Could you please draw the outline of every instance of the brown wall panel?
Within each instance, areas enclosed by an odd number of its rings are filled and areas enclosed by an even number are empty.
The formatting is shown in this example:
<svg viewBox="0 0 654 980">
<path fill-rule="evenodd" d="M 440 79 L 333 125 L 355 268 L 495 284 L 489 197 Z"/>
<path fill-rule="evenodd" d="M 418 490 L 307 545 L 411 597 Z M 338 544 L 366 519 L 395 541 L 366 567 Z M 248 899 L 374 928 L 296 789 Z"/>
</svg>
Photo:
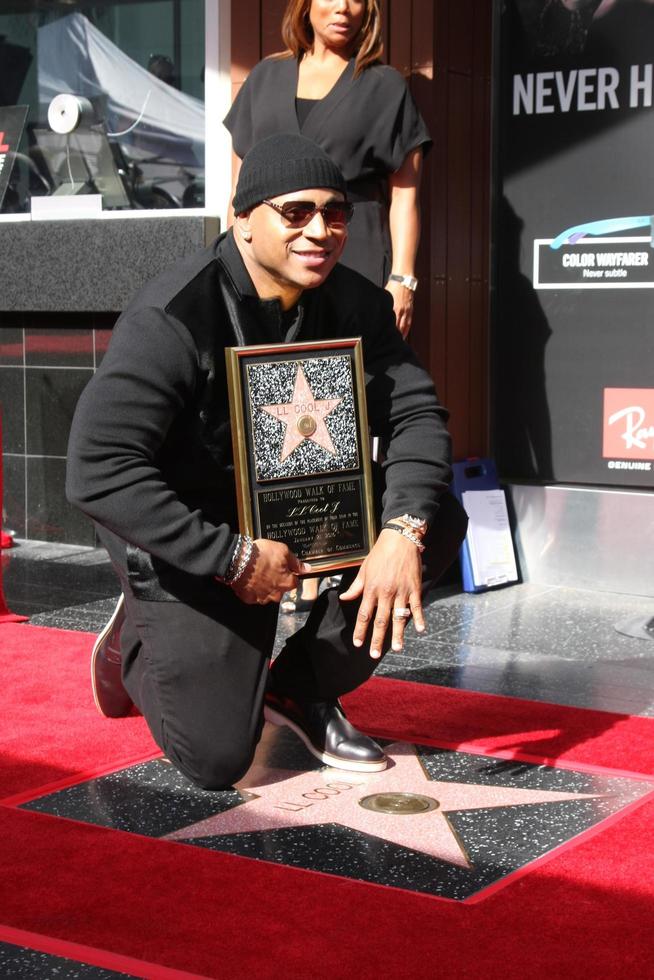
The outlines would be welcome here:
<svg viewBox="0 0 654 980">
<path fill-rule="evenodd" d="M 435 89 L 437 103 L 435 137 L 445 145 L 446 171 L 440 191 L 440 207 L 444 195 L 447 219 L 444 235 L 439 235 L 439 223 L 433 220 L 431 266 L 432 275 L 439 275 L 445 260 L 448 297 L 446 319 L 441 321 L 439 308 L 432 303 L 431 336 L 446 334 L 446 388 L 440 392 L 452 413 L 450 425 L 456 457 L 482 454 L 488 450 L 487 431 L 488 242 L 489 233 L 490 147 L 489 119 L 490 89 L 489 71 L 491 44 L 489 3 L 482 11 L 479 0 L 465 0 L 455 5 L 443 2 L 438 4 L 434 33 Z M 435 366 L 432 359 L 430 365 L 433 375 Z"/>
<path fill-rule="evenodd" d="M 429 206 L 424 205 L 422 212 L 422 230 L 421 249 L 428 238 L 430 251 L 430 275 L 434 278 L 445 278 L 447 274 L 447 232 L 449 193 L 448 188 L 448 143 L 445 125 L 448 117 L 448 76 L 444 73 L 437 75 L 433 83 L 424 82 L 415 86 L 417 95 L 423 85 L 432 89 L 432 112 L 426 118 L 434 143 L 425 160 L 423 179 L 423 188 L 429 185 L 431 195 Z M 424 112 L 424 99 L 420 101 L 420 110 Z M 426 198 L 423 192 L 423 203 Z"/>
<path fill-rule="evenodd" d="M 402 0 L 393 0 L 389 3 L 388 36 L 388 41 L 386 45 L 386 55 L 388 63 L 405 77 L 409 76 L 412 63 L 412 22 L 410 5 Z"/>
<path fill-rule="evenodd" d="M 446 326 L 447 336 L 446 359 L 446 386 L 444 396 L 451 414 L 450 429 L 456 458 L 468 455 L 469 437 L 471 420 L 469 375 L 471 350 L 470 339 L 470 285 L 460 280 L 449 280 L 448 285 L 447 321 Z"/>
<path fill-rule="evenodd" d="M 429 324 L 437 323 L 442 325 L 446 324 L 449 299 L 448 282 L 444 279 L 434 281 L 430 284 L 429 299 L 429 317 L 427 330 L 417 329 L 415 338 L 411 342 L 422 362 L 429 369 L 441 401 L 449 408 L 451 407 L 448 391 L 448 355 L 447 334 L 445 329 L 434 330 L 429 328 Z M 422 318 L 418 318 L 417 323 L 419 329 L 422 325 Z M 423 344 L 427 344 L 427 353 L 423 349 Z"/>
<path fill-rule="evenodd" d="M 470 235 L 472 190 L 471 183 L 471 79 L 466 76 L 450 72 L 448 92 L 448 123 L 447 127 L 448 167 L 447 277 L 449 298 L 446 327 L 448 356 L 448 398 L 453 417 L 452 431 L 456 453 L 460 455 L 466 452 L 462 447 L 468 445 L 462 437 L 468 433 L 469 400 L 470 312 L 469 308 L 471 239 Z"/>
<path fill-rule="evenodd" d="M 448 70 L 462 74 L 471 75 L 473 70 L 472 39 L 474 31 L 475 17 L 474 4 L 473 0 L 459 0 L 448 4 L 449 14 L 449 20 L 447 37 L 448 41 Z"/>
<path fill-rule="evenodd" d="M 387 53 L 389 50 L 391 41 L 389 27 L 389 21 L 390 17 L 389 12 L 391 0 L 380 0 L 380 7 L 382 18 L 382 34 L 384 49 Z"/>
<path fill-rule="evenodd" d="M 482 456 L 486 454 L 488 446 L 488 424 L 486 407 L 488 395 L 486 345 L 487 347 L 487 332 L 485 328 L 485 322 L 487 314 L 487 285 L 479 281 L 472 281 L 470 289 L 470 321 L 469 384 L 469 429 L 467 437 L 465 455 L 470 456 Z"/>
<path fill-rule="evenodd" d="M 448 71 L 449 57 L 449 16 L 451 5 L 451 0 L 433 0 L 433 14 L 432 57 L 434 65 L 435 73 Z M 425 41 L 429 40 L 425 36 Z"/>
<path fill-rule="evenodd" d="M 433 40 L 435 25 L 436 12 L 434 0 L 413 0 L 411 22 L 411 38 L 412 48 L 410 58 L 411 69 L 414 77 L 419 76 L 431 81 L 434 75 L 434 47 Z M 409 5 L 401 2 L 400 9 L 406 12 Z"/>
<path fill-rule="evenodd" d="M 260 4 L 251 0 L 236 0 L 231 7 L 231 65 L 232 84 L 240 84 L 245 78 L 254 64 L 260 59 L 261 31 Z"/>
<path fill-rule="evenodd" d="M 261 7 L 261 58 L 280 51 L 285 48 L 281 36 L 281 22 L 286 5 L 285 0 L 265 0 Z"/>
<path fill-rule="evenodd" d="M 471 220 L 471 278 L 488 281 L 489 273 L 489 262 L 488 245 L 490 189 L 487 132 L 490 121 L 486 79 L 476 77 L 472 79 L 471 126 L 471 185 L 472 197 Z"/>
<path fill-rule="evenodd" d="M 473 59 L 472 66 L 473 74 L 480 75 L 490 80 L 492 55 L 493 4 L 486 0 L 473 0 L 472 7 L 472 53 Z"/>
</svg>

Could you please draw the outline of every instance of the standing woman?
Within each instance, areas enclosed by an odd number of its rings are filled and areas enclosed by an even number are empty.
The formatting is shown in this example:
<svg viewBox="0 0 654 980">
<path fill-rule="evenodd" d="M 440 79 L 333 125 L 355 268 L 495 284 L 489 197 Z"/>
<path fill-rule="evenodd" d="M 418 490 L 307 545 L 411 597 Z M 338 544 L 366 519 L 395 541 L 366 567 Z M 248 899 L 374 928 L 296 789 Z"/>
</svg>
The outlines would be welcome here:
<svg viewBox="0 0 654 980">
<path fill-rule="evenodd" d="M 398 330 L 406 337 L 411 327 L 415 281 L 415 260 L 420 235 L 419 190 L 423 154 L 431 144 L 430 136 L 401 74 L 380 62 L 382 48 L 379 0 L 289 0 L 282 22 L 282 36 L 288 50 L 260 61 L 245 81 L 224 122 L 232 136 L 234 150 L 240 159 L 258 140 L 276 133 L 301 133 L 321 145 L 344 173 L 355 211 L 341 261 L 392 293 Z"/>
</svg>

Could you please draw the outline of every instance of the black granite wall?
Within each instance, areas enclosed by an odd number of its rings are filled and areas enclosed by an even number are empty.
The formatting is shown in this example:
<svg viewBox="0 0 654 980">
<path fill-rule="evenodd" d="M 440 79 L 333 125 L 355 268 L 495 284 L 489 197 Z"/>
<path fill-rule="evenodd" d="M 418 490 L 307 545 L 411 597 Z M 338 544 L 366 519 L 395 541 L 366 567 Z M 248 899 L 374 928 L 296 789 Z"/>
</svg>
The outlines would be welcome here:
<svg viewBox="0 0 654 980">
<path fill-rule="evenodd" d="M 199 216 L 168 216 L 156 218 L 14 223 L 0 223 L 0 407 L 3 431 L 2 448 L 4 483 L 2 527 L 18 537 L 90 546 L 95 544 L 94 529 L 85 517 L 66 502 L 64 490 L 67 443 L 72 417 L 79 395 L 100 362 L 120 311 L 142 284 L 179 259 L 201 247 L 218 233 L 217 219 Z"/>
<path fill-rule="evenodd" d="M 65 501 L 64 488 L 67 443 L 72 417 L 79 395 L 100 362 L 109 340 L 116 313 L 68 313 L 64 314 L 2 313 L 0 331 L 0 406 L 2 411 L 4 480 L 3 528 L 15 532 L 18 537 L 85 545 L 95 544 L 93 528 L 83 515 Z"/>
<path fill-rule="evenodd" d="M 215 238 L 219 230 L 219 219 L 197 215 L 177 215 L 171 211 L 171 216 L 47 221 L 21 221 L 0 223 L 0 311 L 104 312 L 122 309 L 141 285 L 161 272 L 181 257 L 187 255 Z"/>
</svg>

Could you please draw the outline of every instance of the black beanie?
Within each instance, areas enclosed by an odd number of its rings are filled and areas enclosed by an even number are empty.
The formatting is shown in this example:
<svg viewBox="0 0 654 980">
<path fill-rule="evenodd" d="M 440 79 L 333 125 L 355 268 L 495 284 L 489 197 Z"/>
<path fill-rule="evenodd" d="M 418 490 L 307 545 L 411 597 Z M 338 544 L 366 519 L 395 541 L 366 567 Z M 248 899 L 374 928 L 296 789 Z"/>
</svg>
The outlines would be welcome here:
<svg viewBox="0 0 654 980">
<path fill-rule="evenodd" d="M 266 138 L 255 144 L 243 159 L 233 200 L 233 207 L 236 215 L 243 213 L 270 197 L 311 188 L 331 188 L 346 193 L 346 183 L 340 170 L 320 146 L 303 136 L 292 134 L 278 134 Z"/>
</svg>

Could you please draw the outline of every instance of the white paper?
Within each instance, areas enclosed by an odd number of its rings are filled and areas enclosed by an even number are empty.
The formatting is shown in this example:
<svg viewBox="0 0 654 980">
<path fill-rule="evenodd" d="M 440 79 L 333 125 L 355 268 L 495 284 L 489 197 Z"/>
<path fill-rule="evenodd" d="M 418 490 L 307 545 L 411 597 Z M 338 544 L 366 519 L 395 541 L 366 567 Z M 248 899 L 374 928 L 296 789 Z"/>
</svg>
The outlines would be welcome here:
<svg viewBox="0 0 654 980">
<path fill-rule="evenodd" d="M 500 489 L 492 490 L 467 491 L 462 494 L 463 505 L 469 519 L 469 523 L 466 541 L 468 546 L 474 583 L 477 587 L 484 586 L 488 587 L 518 580 L 518 576 L 504 491 Z"/>
<path fill-rule="evenodd" d="M 102 216 L 102 194 L 85 194 L 79 193 L 70 195 L 34 196 L 31 200 L 31 216 L 33 220 L 74 219 L 97 218 Z"/>
</svg>

